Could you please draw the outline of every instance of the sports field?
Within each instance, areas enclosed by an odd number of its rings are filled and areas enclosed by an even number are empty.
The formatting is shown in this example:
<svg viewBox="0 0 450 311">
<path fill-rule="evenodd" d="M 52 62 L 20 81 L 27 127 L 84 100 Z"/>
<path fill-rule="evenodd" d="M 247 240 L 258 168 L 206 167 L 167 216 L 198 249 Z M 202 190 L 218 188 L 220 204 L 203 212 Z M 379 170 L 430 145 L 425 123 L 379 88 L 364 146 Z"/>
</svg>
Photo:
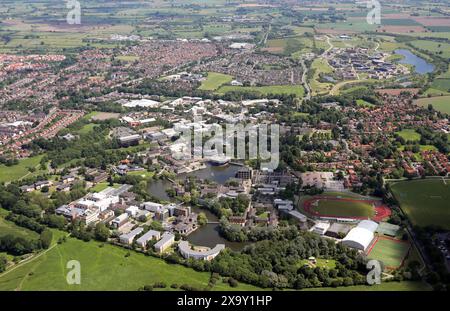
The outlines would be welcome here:
<svg viewBox="0 0 450 311">
<path fill-rule="evenodd" d="M 412 223 L 419 226 L 436 225 L 442 226 L 443 228 L 450 229 L 450 211 L 448 203 L 450 200 L 450 180 L 436 179 L 425 179 L 423 180 L 417 180 L 392 183 L 391 188 L 392 192 L 399 203 L 402 209 L 408 216 Z"/>
<path fill-rule="evenodd" d="M 395 133 L 407 141 L 419 141 L 421 137 L 421 135 L 414 130 L 412 129 L 404 129 L 401 131 Z"/>
<path fill-rule="evenodd" d="M 201 90 L 203 90 L 212 91 L 217 89 L 224 84 L 228 83 L 232 81 L 232 76 L 224 74 L 212 72 L 208 72 L 208 74 L 206 80 L 204 80 L 199 88 Z"/>
<path fill-rule="evenodd" d="M 390 211 L 387 207 L 383 206 L 379 200 L 372 199 L 356 196 L 342 196 L 338 194 L 333 195 L 331 194 L 323 194 L 325 195 L 314 196 L 303 201 L 303 210 L 307 213 L 314 216 L 321 217 L 349 218 L 356 219 L 367 219 L 369 218 L 377 220 L 381 220 L 390 215 Z"/>
<path fill-rule="evenodd" d="M 116 290 L 131 291 L 145 285 L 151 285 L 155 282 L 165 282 L 168 286 L 165 290 L 171 290 L 170 285 L 175 284 L 181 285 L 186 284 L 204 289 L 208 285 L 210 274 L 205 272 L 200 272 L 178 265 L 168 264 L 164 260 L 130 251 L 130 256 L 126 256 L 128 251 L 123 248 L 106 244 L 102 248 L 98 242 L 84 242 L 70 237 L 66 242 L 56 246 L 41 256 L 15 269 L 0 275 L 0 290 L 83 290 Z M 69 285 L 66 281 L 67 272 L 66 265 L 69 260 L 78 260 L 81 265 L 81 285 Z M 214 290 L 259 290 L 259 288 L 241 283 L 237 288 L 231 288 L 228 284 L 221 283 L 215 286 Z"/>
<path fill-rule="evenodd" d="M 450 96 L 438 96 L 436 97 L 426 98 L 422 98 L 415 101 L 413 102 L 416 104 L 422 107 L 423 107 L 427 108 L 429 104 L 431 104 L 435 110 L 445 113 L 450 114 Z"/>
<path fill-rule="evenodd" d="M 384 263 L 385 266 L 389 268 L 396 268 L 401 266 L 411 246 L 408 242 L 397 240 L 391 238 L 385 237 L 378 237 L 375 243 L 368 253 L 368 258 L 378 260 Z"/>
</svg>

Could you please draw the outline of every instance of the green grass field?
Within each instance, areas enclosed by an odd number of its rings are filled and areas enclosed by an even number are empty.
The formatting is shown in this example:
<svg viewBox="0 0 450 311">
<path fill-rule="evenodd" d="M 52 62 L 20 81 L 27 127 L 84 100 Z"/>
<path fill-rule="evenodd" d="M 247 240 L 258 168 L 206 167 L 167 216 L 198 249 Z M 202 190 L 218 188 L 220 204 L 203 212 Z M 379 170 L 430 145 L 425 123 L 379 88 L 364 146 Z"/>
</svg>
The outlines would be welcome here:
<svg viewBox="0 0 450 311">
<path fill-rule="evenodd" d="M 357 99 L 356 102 L 357 105 L 361 107 L 370 107 L 368 108 L 376 107 L 375 105 L 362 99 Z"/>
<path fill-rule="evenodd" d="M 183 266 L 168 264 L 164 260 L 130 251 L 130 257 L 125 257 L 127 250 L 120 247 L 105 244 L 102 248 L 98 242 L 84 242 L 70 237 L 65 243 L 58 245 L 45 254 L 15 269 L 0 275 L 0 289 L 9 291 L 16 290 L 67 290 L 71 291 L 84 290 L 116 290 L 133 291 L 144 285 L 150 285 L 156 282 L 165 282 L 169 287 L 165 289 L 170 291 L 170 285 L 175 283 L 179 285 L 186 284 L 202 288 L 206 287 L 209 281 L 210 274 L 205 272 L 199 272 Z M 67 272 L 66 265 L 69 260 L 78 260 L 81 265 L 81 285 L 69 285 L 66 281 Z M 232 288 L 227 284 L 222 283 L 213 289 L 218 290 L 259 290 L 259 288 L 241 283 L 237 288 Z"/>
<path fill-rule="evenodd" d="M 19 160 L 19 164 L 11 166 L 0 165 L 0 182 L 7 182 L 17 180 L 22 178 L 28 174 L 30 170 L 27 168 L 33 167 L 33 168 L 38 166 L 42 157 L 42 155 L 33 157 Z"/>
<path fill-rule="evenodd" d="M 426 98 L 421 98 L 415 101 L 414 103 L 422 107 L 423 107 L 427 108 L 429 104 L 431 104 L 435 110 L 445 113 L 450 114 L 450 96 L 440 96 L 436 97 Z"/>
<path fill-rule="evenodd" d="M 263 96 L 270 94 L 293 94 L 299 97 L 304 97 L 304 88 L 299 85 L 282 85 L 270 86 L 252 87 L 230 86 L 226 85 L 219 88 L 217 93 L 222 94 L 233 91 L 242 92 L 259 92 Z"/>
<path fill-rule="evenodd" d="M 401 131 L 395 133 L 407 141 L 418 141 L 421 139 L 421 135 L 414 130 L 412 129 L 404 129 Z"/>
<path fill-rule="evenodd" d="M 361 199 L 361 197 L 355 194 L 337 193 L 328 192 L 322 195 L 314 196 L 319 198 L 323 197 L 323 198 L 313 203 L 311 207 L 311 211 L 318 213 L 322 215 L 326 215 L 344 217 L 374 217 L 374 209 L 372 204 L 361 201 L 343 201 L 333 200 L 333 198 L 340 199 L 346 198 Z M 302 206 L 307 200 L 311 198 L 311 197 L 304 198 Z M 329 198 L 331 199 L 325 199 L 325 197 Z"/>
<path fill-rule="evenodd" d="M 8 234 L 11 234 L 19 236 L 26 238 L 37 238 L 38 234 L 35 232 L 25 228 L 18 226 L 14 223 L 6 220 L 3 218 L 9 213 L 6 209 L 0 208 L 0 237 L 4 236 Z"/>
<path fill-rule="evenodd" d="M 208 76 L 207 76 L 206 80 L 204 80 L 199 88 L 199 89 L 208 91 L 212 91 L 217 89 L 224 84 L 226 84 L 232 81 L 233 77 L 229 75 L 218 73 L 212 72 L 208 72 Z"/>
<path fill-rule="evenodd" d="M 448 203 L 450 200 L 450 180 L 448 180 L 444 183 L 442 179 L 426 179 L 424 180 L 416 180 L 393 183 L 391 186 L 392 191 L 395 197 L 399 202 L 402 209 L 408 216 L 412 223 L 419 226 L 436 225 L 442 226 L 443 228 L 450 229 L 450 210 L 448 207 Z"/>
<path fill-rule="evenodd" d="M 372 250 L 370 252 L 367 258 L 379 260 L 384 263 L 385 266 L 395 268 L 399 267 L 402 263 L 406 256 L 410 247 L 410 244 L 405 242 L 399 241 L 394 241 L 390 239 L 383 238 L 379 238 Z"/>
<path fill-rule="evenodd" d="M 383 282 L 378 285 L 368 286 L 370 285 L 361 285 L 345 287 L 331 288 L 316 288 L 304 289 L 304 291 L 429 291 L 431 290 L 430 286 L 424 283 L 420 282 L 406 281 L 401 282 Z"/>
</svg>

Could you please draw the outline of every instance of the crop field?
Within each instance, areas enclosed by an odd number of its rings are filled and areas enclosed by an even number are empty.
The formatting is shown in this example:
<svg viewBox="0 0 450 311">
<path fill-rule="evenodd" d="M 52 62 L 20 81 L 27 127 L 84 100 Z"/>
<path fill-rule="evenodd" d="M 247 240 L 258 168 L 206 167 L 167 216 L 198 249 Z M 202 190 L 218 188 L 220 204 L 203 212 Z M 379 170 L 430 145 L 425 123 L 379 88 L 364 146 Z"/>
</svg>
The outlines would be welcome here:
<svg viewBox="0 0 450 311">
<path fill-rule="evenodd" d="M 447 207 L 450 200 L 450 181 L 447 179 L 442 179 L 431 179 L 407 181 L 393 183 L 391 186 L 392 193 L 398 201 L 402 209 L 407 215 L 413 224 L 421 226 L 434 225 L 442 226 L 443 228 L 450 229 L 450 209 Z"/>
<path fill-rule="evenodd" d="M 102 245 L 96 242 L 85 242 L 68 237 L 67 242 L 57 245 L 46 253 L 6 273 L 0 274 L 0 290 L 10 291 L 15 290 L 66 290 L 70 291 L 87 290 L 119 290 L 126 291 L 135 290 L 145 285 L 151 285 L 156 282 L 164 282 L 169 286 L 165 289 L 170 291 L 170 284 L 186 284 L 204 289 L 208 285 L 210 274 L 205 272 L 197 272 L 192 269 L 178 265 L 168 264 L 164 260 L 130 251 L 131 255 L 127 256 L 128 250 L 107 244 Z M 67 272 L 66 265 L 69 260 L 78 260 L 81 265 L 81 285 L 69 285 L 66 280 Z M 241 284 L 235 289 L 226 284 L 219 284 L 215 290 L 259 290 L 259 288 L 249 285 Z"/>
<path fill-rule="evenodd" d="M 385 237 L 377 237 L 376 241 L 368 253 L 368 258 L 378 260 L 382 262 L 388 268 L 396 268 L 400 267 L 403 263 L 411 247 L 411 245 L 407 242 L 403 241 Z"/>
<path fill-rule="evenodd" d="M 432 105 L 434 109 L 441 112 L 450 114 L 450 96 L 439 96 L 435 97 L 427 98 L 422 98 L 415 101 L 414 103 L 422 107 L 423 107 L 427 108 L 430 104 Z"/>
<path fill-rule="evenodd" d="M 212 91 L 217 89 L 224 84 L 231 82 L 233 77 L 229 75 L 218 73 L 212 72 L 208 72 L 208 74 L 206 80 L 204 80 L 199 88 L 199 89 L 203 90 Z"/>
</svg>

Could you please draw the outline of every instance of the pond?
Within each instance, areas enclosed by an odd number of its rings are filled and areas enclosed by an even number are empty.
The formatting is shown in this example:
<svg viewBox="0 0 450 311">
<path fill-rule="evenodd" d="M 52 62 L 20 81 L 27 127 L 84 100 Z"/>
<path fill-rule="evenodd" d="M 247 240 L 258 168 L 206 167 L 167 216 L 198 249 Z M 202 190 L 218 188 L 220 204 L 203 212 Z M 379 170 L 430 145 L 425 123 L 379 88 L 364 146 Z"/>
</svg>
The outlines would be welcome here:
<svg viewBox="0 0 450 311">
<path fill-rule="evenodd" d="M 202 246 L 213 247 L 217 244 L 224 244 L 231 249 L 237 251 L 238 251 L 250 243 L 230 242 L 220 236 L 219 229 L 218 218 L 208 210 L 195 207 L 191 210 L 196 213 L 203 212 L 211 223 L 205 225 L 199 228 L 188 236 L 187 240 L 195 245 Z M 206 168 L 186 174 L 182 174 L 176 177 L 182 179 L 187 176 L 195 176 L 201 179 L 207 179 L 223 185 L 229 178 L 234 178 L 237 171 L 242 167 L 237 165 L 215 166 L 208 164 Z M 155 180 L 148 183 L 148 192 L 161 200 L 169 201 L 172 199 L 166 194 L 166 189 L 170 189 L 173 185 L 169 180 Z"/>
<path fill-rule="evenodd" d="M 228 241 L 221 236 L 220 235 L 220 226 L 217 222 L 220 220 L 216 216 L 209 211 L 205 209 L 201 209 L 197 207 L 193 207 L 192 210 L 194 213 L 204 212 L 208 220 L 216 223 L 209 223 L 199 228 L 187 237 L 188 241 L 195 245 L 213 247 L 217 244 L 224 244 L 231 249 L 237 251 L 242 250 L 250 242 L 232 242 Z"/>
<path fill-rule="evenodd" d="M 422 58 L 414 54 L 410 51 L 405 49 L 396 49 L 398 50 L 394 50 L 395 54 L 402 55 L 403 57 L 404 58 L 399 61 L 399 63 L 404 64 L 408 64 L 414 66 L 415 72 L 419 74 L 423 74 L 430 73 L 434 71 L 434 65 L 428 62 Z"/>
</svg>

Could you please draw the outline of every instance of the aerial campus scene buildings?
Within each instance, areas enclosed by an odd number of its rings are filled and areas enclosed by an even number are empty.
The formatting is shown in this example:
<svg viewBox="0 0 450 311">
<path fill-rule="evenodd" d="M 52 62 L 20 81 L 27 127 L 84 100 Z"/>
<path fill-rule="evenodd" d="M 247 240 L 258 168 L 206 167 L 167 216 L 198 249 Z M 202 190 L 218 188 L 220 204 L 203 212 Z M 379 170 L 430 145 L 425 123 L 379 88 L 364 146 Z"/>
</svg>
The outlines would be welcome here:
<svg viewBox="0 0 450 311">
<path fill-rule="evenodd" d="M 77 0 L 1 0 L 0 15 L 0 291 L 312 291 L 440 291 L 450 289 L 450 7 L 448 0 L 386 1 L 221 0 L 123 1 Z"/>
</svg>

